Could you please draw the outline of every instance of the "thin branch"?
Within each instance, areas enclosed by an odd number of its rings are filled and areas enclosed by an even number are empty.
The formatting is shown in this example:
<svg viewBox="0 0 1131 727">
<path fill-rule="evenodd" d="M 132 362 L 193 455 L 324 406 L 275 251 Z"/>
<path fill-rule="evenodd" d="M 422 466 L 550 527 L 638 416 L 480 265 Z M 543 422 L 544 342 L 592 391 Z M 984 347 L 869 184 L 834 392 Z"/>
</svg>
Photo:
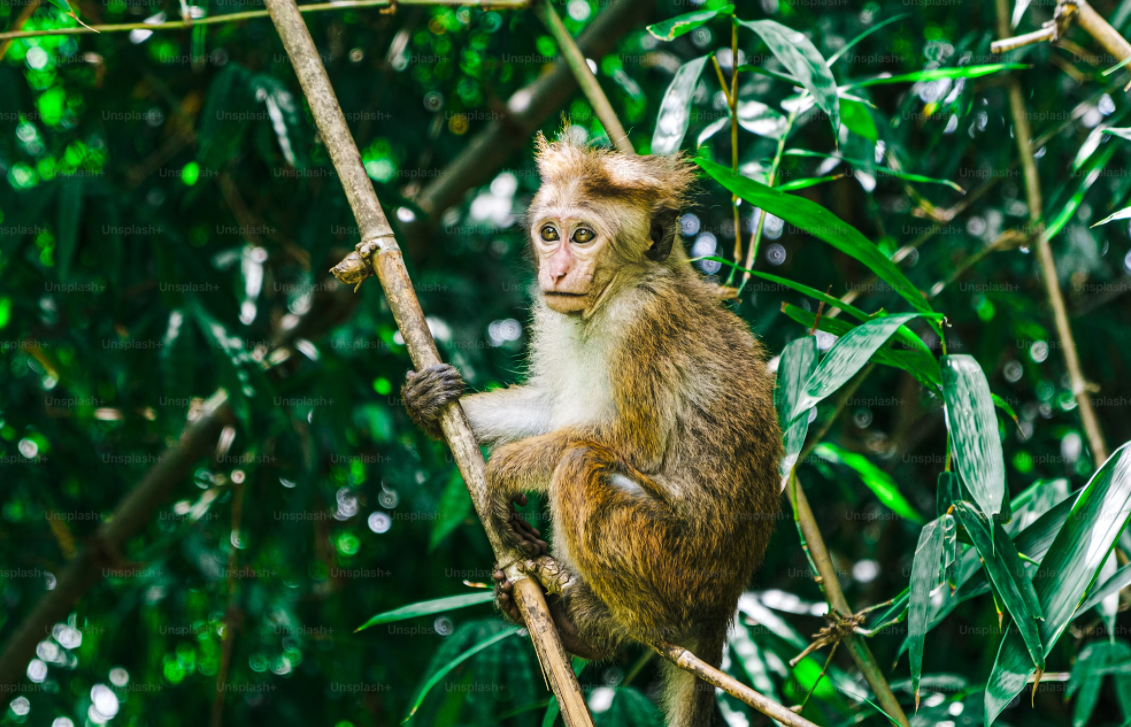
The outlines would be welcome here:
<svg viewBox="0 0 1131 727">
<path fill-rule="evenodd" d="M 0 33 L 0 40 L 61 35 L 74 35 L 142 30 L 155 31 L 189 29 L 194 27 L 228 23 L 268 17 L 267 10 L 254 10 L 187 20 L 158 23 L 139 23 L 109 24 L 28 31 L 12 31 Z M 398 5 L 459 6 L 475 7 L 495 10 L 524 9 L 529 6 L 530 0 L 342 0 L 334 2 L 300 5 L 299 13 L 308 13 L 355 8 L 378 7 L 394 8 Z"/>
<path fill-rule="evenodd" d="M 629 154 L 635 153 L 628 136 L 600 85 L 586 58 L 566 29 L 561 19 L 548 0 L 541 0 L 535 3 L 535 12 L 546 26 L 560 50 L 562 56 L 585 95 L 610 139 L 619 152 Z"/>
<path fill-rule="evenodd" d="M 14 22 L 12 26 L 13 31 L 20 31 L 26 23 L 40 6 L 43 0 L 31 0 L 24 8 Z M 12 38 L 5 38 L 0 41 L 0 60 L 2 60 L 12 42 Z"/>
<path fill-rule="evenodd" d="M 1060 0 L 1057 5 L 1053 19 L 1044 23 L 1040 30 L 1013 37 L 1007 37 L 1010 31 L 1008 17 L 1003 23 L 999 15 L 998 32 L 1004 38 L 991 44 L 991 52 L 1000 54 L 1024 46 L 1036 43 L 1057 41 L 1065 36 L 1073 21 L 1087 32 L 1117 60 L 1124 61 L 1131 57 L 1131 44 L 1084 0 Z"/>
<path fill-rule="evenodd" d="M 377 274 L 414 366 L 420 371 L 442 362 L 409 277 L 398 244 L 378 201 L 313 40 L 294 0 L 266 0 L 267 8 L 287 52 L 356 219 L 362 240 L 350 258 L 360 258 Z M 489 519 L 484 457 L 459 402 L 452 402 L 441 415 L 441 427 L 484 527 L 496 558 L 515 585 L 514 592 L 541 665 L 560 704 L 567 727 L 593 726 L 582 691 L 563 648 L 539 584 L 519 570 L 516 563 L 523 558 L 516 549 L 506 547 Z"/>
<path fill-rule="evenodd" d="M 1094 460 L 1101 463 L 1108 457 L 1108 449 L 1091 401 L 1089 387 L 1083 375 L 1062 292 L 1059 285 L 1055 262 L 1048 236 L 1045 232 L 1043 222 L 1043 206 L 1039 175 L 1034 154 L 1028 113 L 1020 81 L 1016 74 L 1011 74 L 1009 80 L 1009 97 L 1014 133 L 1020 157 L 1029 211 L 1030 228 L 1029 233 L 1035 237 L 1039 264 L 1049 304 L 1053 311 L 1054 321 L 1082 422 Z M 1009 0 L 996 0 L 998 29 L 1001 35 L 1009 31 Z M 1088 31 L 1094 32 L 1097 18 L 1106 25 L 1082 0 L 1078 0 L 1081 25 L 1085 16 L 1089 17 Z M 1131 46 L 1127 46 L 1124 56 L 1114 53 L 1120 58 L 1131 56 Z M 1108 42 L 1113 42 L 1109 35 L 1104 35 Z M 1093 33 L 1102 44 L 1106 42 Z M 1123 45 L 1127 45 L 1126 41 L 1119 37 Z"/>
</svg>

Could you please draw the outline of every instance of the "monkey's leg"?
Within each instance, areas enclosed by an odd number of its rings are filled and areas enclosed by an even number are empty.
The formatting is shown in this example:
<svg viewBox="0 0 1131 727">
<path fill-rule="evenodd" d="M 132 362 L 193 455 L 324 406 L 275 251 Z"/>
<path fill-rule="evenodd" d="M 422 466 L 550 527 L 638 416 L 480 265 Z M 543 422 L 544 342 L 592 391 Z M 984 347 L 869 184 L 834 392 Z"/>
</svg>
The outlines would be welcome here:
<svg viewBox="0 0 1131 727">
<path fill-rule="evenodd" d="M 678 530 L 677 517 L 662 486 L 620 459 L 612 450 L 598 443 L 574 440 L 560 459 L 551 480 L 550 495 L 554 526 L 555 551 L 564 549 L 576 575 L 589 589 L 567 599 L 570 613 L 583 636 L 610 632 L 654 642 L 660 640 L 679 642 L 686 631 L 671 600 L 682 597 L 677 564 L 673 562 L 673 523 Z"/>
<path fill-rule="evenodd" d="M 546 492 L 553 471 L 562 454 L 579 437 L 575 432 L 560 430 L 549 434 L 532 437 L 498 447 L 493 452 L 487 465 L 486 476 L 490 513 L 501 536 L 533 557 L 546 553 L 549 548 L 538 532 L 514 508 L 514 502 L 526 504 L 525 492 Z"/>
</svg>

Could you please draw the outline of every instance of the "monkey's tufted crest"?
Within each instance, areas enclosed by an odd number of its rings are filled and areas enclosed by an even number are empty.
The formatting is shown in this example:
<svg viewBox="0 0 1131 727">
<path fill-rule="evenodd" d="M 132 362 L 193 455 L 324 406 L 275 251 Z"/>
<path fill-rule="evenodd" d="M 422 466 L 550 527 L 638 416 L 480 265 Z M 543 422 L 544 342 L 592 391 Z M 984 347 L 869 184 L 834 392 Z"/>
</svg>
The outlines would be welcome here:
<svg viewBox="0 0 1131 727">
<path fill-rule="evenodd" d="M 693 165 L 681 155 L 663 156 L 632 156 L 606 149 L 577 144 L 569 137 L 567 124 L 552 143 L 539 133 L 537 139 L 536 161 L 544 187 L 558 187 L 578 185 L 578 191 L 591 198 L 616 198 L 655 212 L 667 211 L 676 212 L 686 203 L 696 177 Z"/>
</svg>

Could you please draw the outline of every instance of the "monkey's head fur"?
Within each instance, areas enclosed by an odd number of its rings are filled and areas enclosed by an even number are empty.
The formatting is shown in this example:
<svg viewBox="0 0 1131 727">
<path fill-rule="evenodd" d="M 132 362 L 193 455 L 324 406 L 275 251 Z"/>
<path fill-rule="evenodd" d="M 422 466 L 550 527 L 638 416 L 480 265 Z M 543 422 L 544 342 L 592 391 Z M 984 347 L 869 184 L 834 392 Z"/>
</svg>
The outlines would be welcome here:
<svg viewBox="0 0 1131 727">
<path fill-rule="evenodd" d="M 527 215 L 541 293 L 548 307 L 560 313 L 588 318 L 618 289 L 635 285 L 644 276 L 688 266 L 687 256 L 678 242 L 678 217 L 695 177 L 694 166 L 679 156 L 636 156 L 575 144 L 564 131 L 553 143 L 538 135 L 536 159 L 542 183 Z"/>
</svg>

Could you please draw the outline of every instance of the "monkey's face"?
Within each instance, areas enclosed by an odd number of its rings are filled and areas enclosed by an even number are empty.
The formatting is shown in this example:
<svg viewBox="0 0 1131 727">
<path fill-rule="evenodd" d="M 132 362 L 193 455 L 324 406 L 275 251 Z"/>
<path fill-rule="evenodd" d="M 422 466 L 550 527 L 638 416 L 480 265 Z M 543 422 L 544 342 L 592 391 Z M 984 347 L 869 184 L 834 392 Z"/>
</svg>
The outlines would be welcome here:
<svg viewBox="0 0 1131 727">
<path fill-rule="evenodd" d="M 610 259 L 612 255 L 609 231 L 581 209 L 558 211 L 547 210 L 532 220 L 531 233 L 534 251 L 538 266 L 538 282 L 547 306 L 558 313 L 574 315 L 587 315 L 597 308 L 612 283 L 615 268 Z"/>
</svg>

